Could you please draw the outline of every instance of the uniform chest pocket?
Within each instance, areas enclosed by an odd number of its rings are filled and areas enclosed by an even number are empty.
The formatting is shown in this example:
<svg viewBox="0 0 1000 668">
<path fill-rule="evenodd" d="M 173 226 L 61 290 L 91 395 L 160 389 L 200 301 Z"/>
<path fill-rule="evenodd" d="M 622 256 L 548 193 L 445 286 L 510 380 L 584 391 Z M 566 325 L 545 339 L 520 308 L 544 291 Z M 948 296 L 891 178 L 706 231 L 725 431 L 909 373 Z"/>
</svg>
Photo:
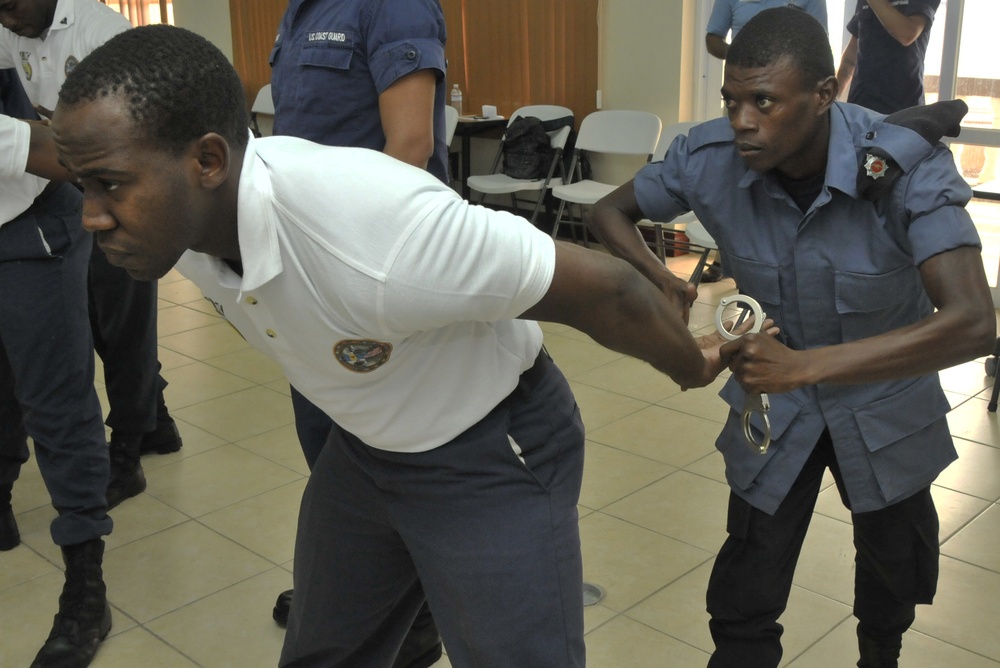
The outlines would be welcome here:
<svg viewBox="0 0 1000 668">
<path fill-rule="evenodd" d="M 758 301 L 767 315 L 779 322 L 779 312 L 781 304 L 779 272 L 778 265 L 740 257 L 732 254 L 727 254 L 726 261 L 730 268 L 741 293 L 748 295 Z"/>
<path fill-rule="evenodd" d="M 911 265 L 905 265 L 884 273 L 869 274 L 835 271 L 836 309 L 841 322 L 842 340 L 846 342 L 869 337 L 912 323 L 927 314 L 932 309 L 923 288 L 917 268 Z"/>
<path fill-rule="evenodd" d="M 353 53 L 353 40 L 346 36 L 344 42 L 333 41 L 326 41 L 319 43 L 307 43 L 303 48 L 300 54 L 298 64 L 303 67 L 310 68 L 322 68 L 328 70 L 350 70 Z M 340 36 L 346 33 L 335 33 Z"/>
</svg>

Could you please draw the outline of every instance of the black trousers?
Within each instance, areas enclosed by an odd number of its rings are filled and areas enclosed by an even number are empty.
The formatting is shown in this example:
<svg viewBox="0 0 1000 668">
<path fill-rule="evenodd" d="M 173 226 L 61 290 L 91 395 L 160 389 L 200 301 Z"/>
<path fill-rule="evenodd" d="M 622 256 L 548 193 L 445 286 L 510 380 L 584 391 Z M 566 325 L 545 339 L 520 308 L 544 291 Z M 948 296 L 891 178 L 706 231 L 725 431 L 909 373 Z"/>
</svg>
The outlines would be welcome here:
<svg viewBox="0 0 1000 668">
<path fill-rule="evenodd" d="M 776 668 L 782 656 L 780 638 L 784 627 L 776 621 L 785 609 L 792 584 L 794 571 L 816 502 L 825 468 L 830 468 L 846 507 L 850 508 L 829 434 L 824 432 L 789 493 L 774 516 L 759 511 L 731 492 L 727 530 L 729 535 L 718 556 L 709 583 L 707 601 L 711 631 L 716 648 L 708 664 L 710 668 Z M 864 634 L 880 642 L 895 643 L 914 621 L 916 604 L 931 604 L 937 586 L 939 554 L 937 513 L 928 487 L 897 503 L 875 512 L 852 513 L 856 565 L 854 613 Z"/>
<path fill-rule="evenodd" d="M 90 320 L 95 349 L 103 363 L 106 388 L 110 408 L 105 422 L 114 431 L 136 434 L 151 431 L 156 427 L 157 403 L 162 401 L 162 392 L 167 383 L 159 374 L 160 367 L 157 352 L 157 283 L 153 281 L 140 281 L 133 278 L 123 269 L 110 264 L 98 245 L 94 243 L 89 267 L 88 290 Z"/>
</svg>

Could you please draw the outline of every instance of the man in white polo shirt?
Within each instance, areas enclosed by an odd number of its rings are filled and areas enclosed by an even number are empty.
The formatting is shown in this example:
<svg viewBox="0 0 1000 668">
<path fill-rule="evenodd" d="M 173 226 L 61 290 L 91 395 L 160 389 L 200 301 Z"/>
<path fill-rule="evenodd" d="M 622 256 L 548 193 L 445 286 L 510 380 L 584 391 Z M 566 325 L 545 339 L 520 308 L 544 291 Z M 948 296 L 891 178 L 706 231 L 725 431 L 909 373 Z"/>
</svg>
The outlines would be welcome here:
<svg viewBox="0 0 1000 668">
<path fill-rule="evenodd" d="M 430 174 L 369 149 L 329 147 L 290 137 L 250 138 L 241 82 L 223 54 L 201 37 L 179 28 L 151 25 L 118 35 L 78 65 L 61 91 L 52 126 L 61 159 L 85 186 L 84 221 L 113 262 L 139 278 L 154 279 L 179 265 L 253 345 L 280 362 L 290 382 L 337 423 L 312 470 L 302 502 L 294 564 L 295 591 L 280 666 L 389 668 L 426 596 L 454 668 L 583 667 L 582 558 L 576 508 L 583 468 L 584 428 L 567 382 L 543 350 L 538 318 L 577 326 L 603 345 L 646 360 L 684 386 L 705 386 L 723 367 L 715 338 L 703 353 L 683 322 L 689 286 L 678 280 L 668 296 L 624 262 L 552 239 L 519 217 L 471 205 Z"/>
</svg>

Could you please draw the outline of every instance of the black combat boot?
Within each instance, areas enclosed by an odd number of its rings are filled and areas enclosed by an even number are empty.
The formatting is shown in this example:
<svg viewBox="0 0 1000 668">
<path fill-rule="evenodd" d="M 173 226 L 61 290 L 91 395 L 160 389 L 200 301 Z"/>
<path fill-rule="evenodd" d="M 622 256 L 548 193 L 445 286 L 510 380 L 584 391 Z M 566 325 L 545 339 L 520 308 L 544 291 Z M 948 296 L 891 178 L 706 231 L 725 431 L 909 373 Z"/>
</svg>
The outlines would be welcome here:
<svg viewBox="0 0 1000 668">
<path fill-rule="evenodd" d="M 17 547 L 20 543 L 20 537 L 18 529 L 11 506 L 11 501 L 12 485 L 4 485 L 0 487 L 0 551 L 7 551 Z"/>
<path fill-rule="evenodd" d="M 888 640 L 878 640 L 868 635 L 858 627 L 857 631 L 860 655 L 860 659 L 857 664 L 858 668 L 898 668 L 898 660 L 901 649 L 901 635 Z"/>
<path fill-rule="evenodd" d="M 102 568 L 104 544 L 102 539 L 98 538 L 83 543 L 61 548 L 66 567 L 64 588 L 59 600 L 59 610 L 55 616 L 52 630 L 47 640 L 31 664 L 31 668 L 84 668 L 90 664 L 102 640 L 107 637 L 112 625 L 110 607 L 107 600 Z"/>
<path fill-rule="evenodd" d="M 143 433 L 140 444 L 140 454 L 144 455 L 152 453 L 167 454 L 178 451 L 182 446 L 182 440 L 174 420 L 170 417 L 161 388 L 157 395 L 157 412 L 156 425 L 153 430 Z"/>
<path fill-rule="evenodd" d="M 147 483 L 139 460 L 142 434 L 121 434 L 113 431 L 110 446 L 110 476 L 107 491 L 107 502 L 109 510 L 115 507 L 125 500 L 141 493 L 146 489 Z"/>
</svg>

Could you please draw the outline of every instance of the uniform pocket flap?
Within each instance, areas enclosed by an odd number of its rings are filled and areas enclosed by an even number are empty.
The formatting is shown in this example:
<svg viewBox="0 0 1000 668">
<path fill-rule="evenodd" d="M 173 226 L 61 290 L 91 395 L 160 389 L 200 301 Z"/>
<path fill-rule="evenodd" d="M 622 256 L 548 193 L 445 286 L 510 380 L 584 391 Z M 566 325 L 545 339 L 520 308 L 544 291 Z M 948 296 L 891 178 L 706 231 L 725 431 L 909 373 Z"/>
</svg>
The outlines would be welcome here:
<svg viewBox="0 0 1000 668">
<path fill-rule="evenodd" d="M 951 409 L 935 375 L 921 377 L 911 384 L 887 397 L 854 409 L 855 419 L 868 449 L 873 452 L 898 441 L 928 426 L 946 415 Z"/>
<path fill-rule="evenodd" d="M 836 306 L 838 313 L 869 313 L 892 307 L 900 302 L 901 295 L 910 296 L 923 290 L 917 269 L 908 264 L 886 273 L 878 274 L 867 274 L 837 271 L 835 277 Z"/>
<path fill-rule="evenodd" d="M 344 42 L 336 42 L 326 41 L 302 49 L 299 60 L 299 65 L 341 70 L 349 70 L 353 54 L 353 49 L 350 41 Z"/>
</svg>

